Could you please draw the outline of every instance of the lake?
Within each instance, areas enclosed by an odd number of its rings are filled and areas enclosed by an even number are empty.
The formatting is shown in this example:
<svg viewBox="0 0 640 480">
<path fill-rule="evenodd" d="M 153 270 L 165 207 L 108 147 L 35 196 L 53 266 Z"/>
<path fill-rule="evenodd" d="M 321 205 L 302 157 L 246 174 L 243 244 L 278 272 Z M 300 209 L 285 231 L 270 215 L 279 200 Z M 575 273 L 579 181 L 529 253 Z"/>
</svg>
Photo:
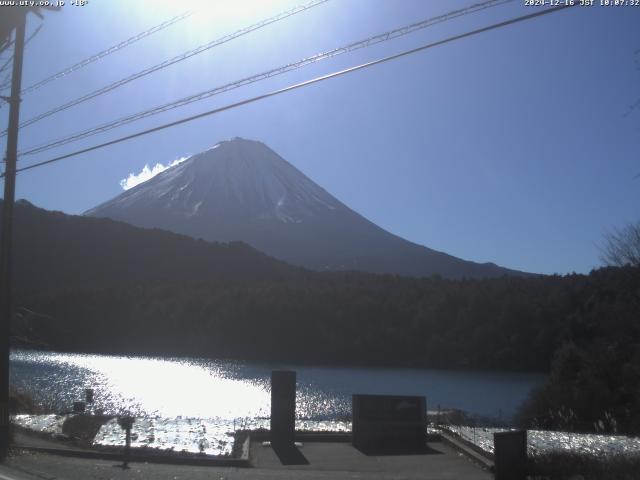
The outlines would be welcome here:
<svg viewBox="0 0 640 480">
<path fill-rule="evenodd" d="M 474 415 L 510 420 L 534 386 L 543 383 L 547 377 L 541 374 L 491 372 L 467 372 L 432 369 L 321 367 L 274 363 L 252 363 L 230 360 L 196 359 L 75 354 L 22 350 L 13 350 L 11 354 L 11 384 L 19 390 L 29 394 L 34 400 L 57 411 L 70 409 L 74 401 L 84 400 L 84 388 L 94 388 L 96 408 L 110 414 L 129 413 L 139 417 L 155 417 L 216 418 L 236 421 L 268 418 L 270 410 L 270 372 L 278 368 L 297 371 L 297 415 L 300 419 L 317 420 L 340 420 L 349 418 L 351 411 L 351 394 L 356 393 L 413 395 L 426 395 L 428 410 L 451 408 L 462 409 Z"/>
</svg>

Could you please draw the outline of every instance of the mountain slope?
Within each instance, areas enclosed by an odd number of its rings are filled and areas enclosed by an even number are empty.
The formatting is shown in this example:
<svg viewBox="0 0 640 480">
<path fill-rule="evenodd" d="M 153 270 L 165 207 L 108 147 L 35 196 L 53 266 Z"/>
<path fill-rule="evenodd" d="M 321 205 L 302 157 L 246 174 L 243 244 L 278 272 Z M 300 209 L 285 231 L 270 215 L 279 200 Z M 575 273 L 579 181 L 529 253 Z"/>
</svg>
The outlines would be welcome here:
<svg viewBox="0 0 640 480">
<path fill-rule="evenodd" d="M 582 275 L 454 281 L 434 277 L 422 279 L 348 272 L 316 273 L 288 266 L 242 244 L 216 245 L 161 230 L 146 230 L 106 219 L 87 218 L 42 210 L 22 201 L 16 204 L 14 240 L 15 317 L 12 326 L 14 344 L 67 351 L 160 355 L 179 355 L 314 363 L 531 370 L 549 369 L 553 351 L 563 343 L 592 346 L 623 345 L 621 363 L 628 364 L 640 335 L 637 327 L 640 274 L 639 268 L 609 268 Z"/>
<path fill-rule="evenodd" d="M 236 138 L 194 156 L 85 213 L 89 216 L 106 217 L 144 227 L 155 227 L 212 241 L 242 241 L 267 254 L 294 264 L 318 270 L 360 270 L 370 272 L 422 276 L 437 274 L 450 278 L 479 278 L 523 273 L 506 269 L 490 263 L 481 264 L 460 259 L 405 240 L 382 229 L 343 204 L 262 143 Z"/>
<path fill-rule="evenodd" d="M 265 255 L 242 243 L 214 244 L 166 231 L 141 229 L 127 224 L 106 219 L 90 218 L 43 210 L 21 200 L 16 203 L 14 219 L 13 264 L 15 290 L 44 290 L 60 288 L 91 288 L 114 287 L 126 288 L 132 285 L 160 283 L 185 283 L 274 279 L 295 276 L 298 270 Z"/>
</svg>

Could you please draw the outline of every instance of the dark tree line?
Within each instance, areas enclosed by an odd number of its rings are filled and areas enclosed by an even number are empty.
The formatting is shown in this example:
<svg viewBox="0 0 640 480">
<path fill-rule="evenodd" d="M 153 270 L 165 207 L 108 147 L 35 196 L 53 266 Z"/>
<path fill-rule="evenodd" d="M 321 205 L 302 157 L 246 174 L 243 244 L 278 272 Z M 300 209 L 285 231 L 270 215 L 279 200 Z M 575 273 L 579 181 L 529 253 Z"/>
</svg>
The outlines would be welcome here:
<svg viewBox="0 0 640 480">
<path fill-rule="evenodd" d="M 640 283 L 640 267 L 606 268 L 588 276 L 597 281 L 596 288 L 586 300 L 582 309 L 567 319 L 571 334 L 554 353 L 550 378 L 547 384 L 534 391 L 519 413 L 519 422 L 526 426 L 581 431 L 615 432 L 640 435 Z"/>
<path fill-rule="evenodd" d="M 618 350 L 640 340 L 637 322 L 640 275 L 637 269 L 610 268 L 583 275 L 463 281 L 453 281 L 436 278 L 418 279 L 350 273 L 302 274 L 294 278 L 170 283 L 127 283 L 105 288 L 62 288 L 20 295 L 18 304 L 48 317 L 23 314 L 23 326 L 36 323 L 41 341 L 63 350 L 197 355 L 356 364 L 545 371 L 550 369 L 554 352 L 561 346 L 572 343 L 588 349 L 597 341 Z"/>
<path fill-rule="evenodd" d="M 290 267 L 241 244 L 212 244 L 157 230 L 146 230 L 107 220 L 69 216 L 19 204 L 16 216 L 16 311 L 13 325 L 14 345 L 69 351 L 200 356 L 339 364 L 460 368 L 551 372 L 549 383 L 534 393 L 519 418 L 529 426 L 640 432 L 640 266 L 602 268 L 587 275 L 512 277 L 481 280 L 450 280 L 434 277 L 420 279 L 352 272 L 321 273 Z"/>
</svg>

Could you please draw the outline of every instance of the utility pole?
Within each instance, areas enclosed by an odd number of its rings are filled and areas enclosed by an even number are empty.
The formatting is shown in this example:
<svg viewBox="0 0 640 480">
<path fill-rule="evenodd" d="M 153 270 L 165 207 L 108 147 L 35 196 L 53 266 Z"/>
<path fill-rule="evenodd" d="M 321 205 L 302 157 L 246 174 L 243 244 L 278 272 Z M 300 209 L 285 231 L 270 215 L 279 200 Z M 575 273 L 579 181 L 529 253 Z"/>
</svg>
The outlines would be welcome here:
<svg viewBox="0 0 640 480">
<path fill-rule="evenodd" d="M 12 75 L 11 94 L 8 100 L 10 105 L 4 179 L 4 195 L 0 252 L 0 460 L 4 460 L 8 452 L 9 444 L 9 364 L 11 323 L 12 271 L 12 234 L 13 212 L 15 196 L 15 186 L 21 83 L 27 9 L 22 9 L 16 18 L 14 52 Z"/>
</svg>

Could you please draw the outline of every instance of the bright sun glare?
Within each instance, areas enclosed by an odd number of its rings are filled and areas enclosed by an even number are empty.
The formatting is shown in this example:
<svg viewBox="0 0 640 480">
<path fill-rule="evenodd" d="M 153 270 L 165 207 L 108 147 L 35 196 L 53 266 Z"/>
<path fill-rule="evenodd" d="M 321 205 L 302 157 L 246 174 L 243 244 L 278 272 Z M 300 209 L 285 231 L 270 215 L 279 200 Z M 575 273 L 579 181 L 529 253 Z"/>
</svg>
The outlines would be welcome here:
<svg viewBox="0 0 640 480">
<path fill-rule="evenodd" d="M 181 15 L 187 12 L 191 14 L 176 32 L 192 41 L 203 42 L 210 41 L 222 35 L 230 34 L 267 18 L 305 3 L 305 0 L 192 0 L 177 2 L 166 0 L 155 2 L 147 0 L 142 8 L 143 3 L 138 4 L 138 14 L 142 21 L 149 22 L 152 17 L 156 21 L 161 21 Z"/>
<path fill-rule="evenodd" d="M 205 33 L 214 25 L 218 25 L 221 21 L 233 28 L 245 26 L 273 13 L 298 3 L 279 0 L 238 0 L 234 1 L 226 0 L 216 1 L 196 0 L 178 3 L 180 11 L 190 11 L 194 13 L 189 20 L 190 25 L 200 33 Z M 167 7 L 176 8 L 175 2 L 165 2 Z"/>
</svg>

